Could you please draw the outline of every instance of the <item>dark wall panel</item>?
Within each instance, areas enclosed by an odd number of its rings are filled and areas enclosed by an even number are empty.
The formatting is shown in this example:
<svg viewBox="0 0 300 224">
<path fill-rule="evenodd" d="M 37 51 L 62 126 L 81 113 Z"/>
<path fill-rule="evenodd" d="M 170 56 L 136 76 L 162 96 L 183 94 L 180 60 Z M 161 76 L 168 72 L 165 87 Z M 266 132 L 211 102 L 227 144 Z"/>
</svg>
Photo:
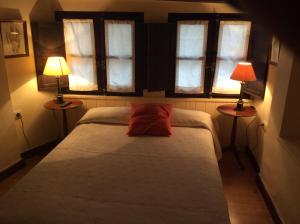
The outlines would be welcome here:
<svg viewBox="0 0 300 224">
<path fill-rule="evenodd" d="M 146 24 L 146 29 L 147 67 L 146 72 L 147 70 L 147 89 L 150 91 L 158 91 L 165 90 L 167 84 L 170 71 L 170 26 L 167 24 L 162 24 L 158 23 L 156 24 Z"/>
</svg>

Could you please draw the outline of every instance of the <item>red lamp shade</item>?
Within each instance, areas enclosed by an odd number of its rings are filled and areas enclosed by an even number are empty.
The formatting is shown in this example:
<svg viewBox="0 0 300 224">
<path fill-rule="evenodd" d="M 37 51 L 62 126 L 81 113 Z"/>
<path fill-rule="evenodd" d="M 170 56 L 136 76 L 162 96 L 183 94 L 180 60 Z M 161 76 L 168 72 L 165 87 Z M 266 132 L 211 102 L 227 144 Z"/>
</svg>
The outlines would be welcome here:
<svg viewBox="0 0 300 224">
<path fill-rule="evenodd" d="M 256 79 L 255 73 L 251 63 L 249 62 L 239 62 L 237 65 L 230 78 L 233 80 L 241 81 L 244 82 L 251 81 L 255 81 Z"/>
</svg>

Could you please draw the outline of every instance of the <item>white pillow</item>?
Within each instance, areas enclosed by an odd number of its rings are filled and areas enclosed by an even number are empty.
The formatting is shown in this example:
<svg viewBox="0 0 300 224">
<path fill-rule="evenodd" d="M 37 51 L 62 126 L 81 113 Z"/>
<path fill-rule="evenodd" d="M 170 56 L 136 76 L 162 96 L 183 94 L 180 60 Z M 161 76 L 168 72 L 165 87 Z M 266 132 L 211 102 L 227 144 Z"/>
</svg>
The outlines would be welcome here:
<svg viewBox="0 0 300 224">
<path fill-rule="evenodd" d="M 201 111 L 187 110 L 175 108 L 173 108 L 173 119 L 172 126 L 185 127 L 198 127 L 207 129 L 211 132 L 214 142 L 216 157 L 217 155 L 218 161 L 222 156 L 222 152 L 217 133 L 210 114 Z"/>
<path fill-rule="evenodd" d="M 207 127 L 207 123 L 210 123 L 211 121 L 211 115 L 207 113 L 202 111 L 188 110 L 183 109 L 173 108 L 172 115 L 173 117 L 172 126 L 185 127 Z"/>
<path fill-rule="evenodd" d="M 89 110 L 88 111 L 78 122 L 78 124 L 89 123 L 102 123 L 117 124 L 121 124 L 128 125 L 129 117 L 130 117 L 131 111 L 130 107 L 97 107 Z"/>
<path fill-rule="evenodd" d="M 78 122 L 78 124 L 87 123 L 100 123 L 121 124 L 128 125 L 131 112 L 130 107 L 97 107 L 89 110 Z M 173 108 L 172 113 L 172 126 L 183 127 L 203 127 L 207 128 L 207 123 L 211 123 L 211 115 L 205 112 L 200 111 L 188 110 L 183 109 Z"/>
</svg>

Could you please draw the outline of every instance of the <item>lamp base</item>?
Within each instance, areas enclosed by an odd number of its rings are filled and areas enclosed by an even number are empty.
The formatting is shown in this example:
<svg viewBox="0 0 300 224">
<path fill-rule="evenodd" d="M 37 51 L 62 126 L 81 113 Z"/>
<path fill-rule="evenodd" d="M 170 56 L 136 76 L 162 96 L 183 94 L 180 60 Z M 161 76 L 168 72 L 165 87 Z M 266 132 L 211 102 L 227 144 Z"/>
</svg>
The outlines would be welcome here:
<svg viewBox="0 0 300 224">
<path fill-rule="evenodd" d="M 239 99 L 237 102 L 237 104 L 235 110 L 238 111 L 244 111 L 244 106 L 243 105 L 244 103 L 242 99 Z"/>
<path fill-rule="evenodd" d="M 63 104 L 64 102 L 63 95 L 61 94 L 57 94 L 55 102 L 57 103 L 55 104 Z"/>
</svg>

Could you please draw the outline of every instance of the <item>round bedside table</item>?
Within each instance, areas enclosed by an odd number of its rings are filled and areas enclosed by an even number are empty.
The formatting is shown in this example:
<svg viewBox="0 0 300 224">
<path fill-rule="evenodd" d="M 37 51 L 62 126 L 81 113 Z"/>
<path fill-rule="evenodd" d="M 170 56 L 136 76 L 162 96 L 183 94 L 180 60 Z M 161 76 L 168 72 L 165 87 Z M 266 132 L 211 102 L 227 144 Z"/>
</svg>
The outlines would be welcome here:
<svg viewBox="0 0 300 224">
<path fill-rule="evenodd" d="M 231 134 L 231 138 L 230 145 L 224 149 L 224 151 L 228 150 L 232 150 L 234 153 L 237 161 L 241 169 L 244 169 L 244 165 L 242 163 L 240 159 L 239 152 L 237 149 L 236 144 L 235 146 L 237 127 L 237 121 L 238 117 L 251 117 L 256 116 L 256 111 L 255 107 L 251 106 L 244 106 L 244 110 L 242 111 L 237 111 L 235 110 L 236 106 L 234 103 L 234 105 L 228 104 L 230 105 L 222 105 L 216 108 L 222 114 L 233 117 L 233 124 Z"/>
<path fill-rule="evenodd" d="M 49 110 L 53 110 L 62 111 L 63 119 L 63 133 L 64 137 L 66 137 L 68 133 L 68 129 L 67 116 L 66 111 L 72 109 L 79 108 L 83 103 L 82 101 L 76 100 L 69 100 L 67 101 L 72 103 L 68 105 L 64 107 L 63 107 L 59 104 L 56 103 L 56 100 L 53 100 L 46 102 L 44 105 L 45 108 Z"/>
</svg>

